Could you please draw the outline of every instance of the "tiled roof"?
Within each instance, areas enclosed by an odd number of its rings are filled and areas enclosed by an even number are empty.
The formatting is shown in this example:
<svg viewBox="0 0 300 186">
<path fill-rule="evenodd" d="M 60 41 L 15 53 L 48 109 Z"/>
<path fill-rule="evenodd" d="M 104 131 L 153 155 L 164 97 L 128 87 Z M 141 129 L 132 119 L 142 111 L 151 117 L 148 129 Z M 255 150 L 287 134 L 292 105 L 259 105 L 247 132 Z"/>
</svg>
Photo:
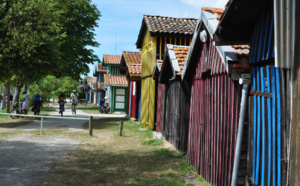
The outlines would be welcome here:
<svg viewBox="0 0 300 186">
<path fill-rule="evenodd" d="M 128 82 L 125 76 L 126 75 L 118 75 L 108 74 L 104 74 L 104 81 L 105 85 L 112 86 L 128 86 Z"/>
<path fill-rule="evenodd" d="M 232 45 L 233 50 L 237 56 L 238 57 L 246 56 L 246 58 L 249 54 L 250 48 L 248 45 Z"/>
<path fill-rule="evenodd" d="M 123 58 L 125 62 L 128 69 L 129 74 L 133 74 L 137 75 L 141 74 L 141 52 L 124 51 L 123 52 Z"/>
<path fill-rule="evenodd" d="M 170 17 L 155 15 L 144 15 L 141 28 L 139 34 L 137 42 L 136 41 L 137 48 L 141 48 L 142 42 L 146 28 L 147 28 L 150 33 L 151 37 L 157 36 L 164 35 L 182 35 L 187 36 L 190 38 L 192 38 L 198 19 L 192 18 L 182 18 Z"/>
<path fill-rule="evenodd" d="M 224 11 L 223 9 L 219 8 L 215 8 L 203 7 L 202 9 L 206 12 L 212 13 L 216 18 L 220 23 L 220 19 Z"/>
<path fill-rule="evenodd" d="M 122 54 L 125 60 L 126 65 L 141 65 L 141 52 L 127 51 L 123 51 L 123 53 Z"/>
<path fill-rule="evenodd" d="M 188 53 L 189 47 L 174 47 L 176 46 L 173 47 L 175 54 L 176 58 L 178 62 L 179 68 L 180 66 L 180 72 L 177 72 L 177 75 L 181 75 L 182 70 L 184 66 L 186 58 Z"/>
<path fill-rule="evenodd" d="M 128 68 L 129 74 L 137 74 L 135 75 L 140 74 L 141 74 L 141 65 L 128 65 Z"/>
<path fill-rule="evenodd" d="M 115 64 L 119 65 L 121 62 L 121 60 L 122 56 L 120 55 L 112 55 L 104 54 L 103 57 L 103 63 L 106 64 L 110 64 L 114 65 Z"/>
<path fill-rule="evenodd" d="M 98 63 L 98 68 L 96 72 L 97 73 L 107 73 L 107 68 L 103 68 L 103 65 L 100 63 Z"/>
<path fill-rule="evenodd" d="M 197 23 L 197 19 L 193 18 L 181 18 L 169 17 L 153 15 L 144 15 L 144 19 L 148 28 L 149 32 L 156 33 L 168 33 L 183 34 L 188 35 L 188 34 L 192 35 L 194 33 L 195 27 Z"/>
</svg>

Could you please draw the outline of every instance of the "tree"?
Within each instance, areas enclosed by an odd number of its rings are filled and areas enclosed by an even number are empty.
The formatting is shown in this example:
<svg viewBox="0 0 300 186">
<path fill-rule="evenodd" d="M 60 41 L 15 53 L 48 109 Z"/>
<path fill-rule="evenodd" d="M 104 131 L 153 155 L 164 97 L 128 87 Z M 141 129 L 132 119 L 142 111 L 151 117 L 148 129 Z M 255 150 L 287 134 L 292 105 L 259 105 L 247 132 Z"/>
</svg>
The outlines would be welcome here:
<svg viewBox="0 0 300 186">
<path fill-rule="evenodd" d="M 54 75 L 58 77 L 69 76 L 79 79 L 80 74 L 85 74 L 89 71 L 88 64 L 98 61 L 98 57 L 93 54 L 93 50 L 85 48 L 90 45 L 95 47 L 99 45 L 94 39 L 94 27 L 97 27 L 97 21 L 101 15 L 98 9 L 88 0 L 7 0 L 0 3 L 0 67 L 1 71 L 0 76 L 0 81 L 4 82 L 11 80 L 12 85 L 17 87 L 17 95 L 19 95 L 21 87 L 27 82 L 31 83 L 48 75 Z"/>
<path fill-rule="evenodd" d="M 98 27 L 97 19 L 98 21 L 101 15 L 100 12 L 95 5 L 91 3 L 91 0 L 60 0 L 60 5 L 64 11 L 63 16 L 66 19 L 62 20 L 64 23 L 64 30 L 66 33 L 66 37 L 64 38 L 64 42 L 61 46 L 62 58 L 61 56 L 62 64 L 56 74 L 58 76 L 69 76 L 79 80 L 81 74 L 87 74 L 89 70 L 88 64 L 92 64 L 101 60 L 97 57 L 92 49 L 88 49 L 87 46 L 98 47 L 99 43 L 95 41 L 94 27 Z"/>
</svg>

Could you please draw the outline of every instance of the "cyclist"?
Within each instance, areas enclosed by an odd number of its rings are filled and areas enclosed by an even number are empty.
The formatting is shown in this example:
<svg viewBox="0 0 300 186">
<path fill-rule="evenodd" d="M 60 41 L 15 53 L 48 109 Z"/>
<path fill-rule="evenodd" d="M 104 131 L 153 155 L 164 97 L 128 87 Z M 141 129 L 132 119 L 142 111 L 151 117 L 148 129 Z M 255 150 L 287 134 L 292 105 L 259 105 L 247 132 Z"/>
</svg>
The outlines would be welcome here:
<svg viewBox="0 0 300 186">
<path fill-rule="evenodd" d="M 65 111 L 64 106 L 65 101 L 65 97 L 64 92 L 61 92 L 58 97 L 58 103 L 60 104 L 59 113 L 60 114 L 61 113 L 61 109 L 63 109 L 63 111 Z M 62 107 L 64 108 L 61 108 Z"/>
<path fill-rule="evenodd" d="M 73 89 L 73 92 L 70 97 L 70 104 L 71 102 L 73 106 L 73 103 L 76 107 L 77 104 L 79 95 L 78 94 L 75 89 L 74 91 Z"/>
<path fill-rule="evenodd" d="M 42 100 L 42 99 L 39 92 L 36 92 L 35 96 L 34 97 L 34 115 L 38 114 L 37 113 L 37 107 L 40 106 L 41 106 Z"/>
</svg>

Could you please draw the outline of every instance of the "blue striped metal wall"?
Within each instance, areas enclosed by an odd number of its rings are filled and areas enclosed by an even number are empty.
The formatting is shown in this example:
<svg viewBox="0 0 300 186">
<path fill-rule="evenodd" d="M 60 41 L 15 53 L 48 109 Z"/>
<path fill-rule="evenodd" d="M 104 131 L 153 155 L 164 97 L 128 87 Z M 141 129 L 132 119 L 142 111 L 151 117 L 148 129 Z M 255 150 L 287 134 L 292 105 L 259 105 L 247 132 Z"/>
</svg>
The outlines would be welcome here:
<svg viewBox="0 0 300 186">
<path fill-rule="evenodd" d="M 273 11 L 268 11 L 270 12 L 265 12 L 261 17 L 255 26 L 254 35 L 252 40 L 250 53 L 249 64 L 253 64 L 274 58 L 275 56 L 274 35 L 274 20 Z"/>
</svg>

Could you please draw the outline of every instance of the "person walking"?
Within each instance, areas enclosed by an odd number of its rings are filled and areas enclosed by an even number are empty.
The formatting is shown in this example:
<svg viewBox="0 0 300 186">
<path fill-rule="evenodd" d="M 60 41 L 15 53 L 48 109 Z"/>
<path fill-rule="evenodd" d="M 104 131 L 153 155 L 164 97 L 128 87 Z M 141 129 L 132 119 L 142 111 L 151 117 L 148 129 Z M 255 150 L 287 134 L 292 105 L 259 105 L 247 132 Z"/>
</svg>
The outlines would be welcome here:
<svg viewBox="0 0 300 186">
<path fill-rule="evenodd" d="M 25 90 L 22 91 L 23 96 L 23 100 L 22 98 L 23 103 L 22 106 L 22 110 L 23 114 L 26 114 L 27 116 L 28 110 L 29 100 L 29 96 Z"/>
</svg>

